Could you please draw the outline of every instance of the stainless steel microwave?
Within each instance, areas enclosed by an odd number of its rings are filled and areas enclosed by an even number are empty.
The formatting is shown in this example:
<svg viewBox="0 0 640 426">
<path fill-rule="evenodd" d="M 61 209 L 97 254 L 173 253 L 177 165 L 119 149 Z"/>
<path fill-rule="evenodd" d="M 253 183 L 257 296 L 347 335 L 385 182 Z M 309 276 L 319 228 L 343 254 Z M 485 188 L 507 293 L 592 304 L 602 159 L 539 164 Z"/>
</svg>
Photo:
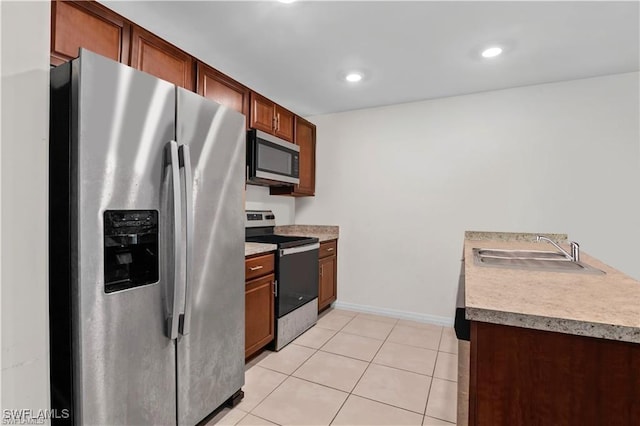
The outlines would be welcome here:
<svg viewBox="0 0 640 426">
<path fill-rule="evenodd" d="M 299 184 L 299 146 L 276 137 L 256 129 L 252 129 L 247 132 L 247 181 L 256 184 L 274 186 L 282 186 L 295 184 Z"/>
</svg>

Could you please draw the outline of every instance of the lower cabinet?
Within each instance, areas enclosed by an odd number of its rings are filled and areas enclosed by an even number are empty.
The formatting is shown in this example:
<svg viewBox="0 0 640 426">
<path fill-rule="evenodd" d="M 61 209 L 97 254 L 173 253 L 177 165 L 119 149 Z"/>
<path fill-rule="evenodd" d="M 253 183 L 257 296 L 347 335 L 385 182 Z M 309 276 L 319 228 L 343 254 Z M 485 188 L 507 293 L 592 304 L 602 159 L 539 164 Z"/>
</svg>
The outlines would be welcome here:
<svg viewBox="0 0 640 426">
<path fill-rule="evenodd" d="M 319 312 L 330 306 L 337 298 L 337 240 L 330 241 L 321 243 L 319 251 L 319 283 L 318 310 Z"/>
<path fill-rule="evenodd" d="M 469 402 L 469 426 L 484 425 L 639 425 L 640 405 L 638 401 L 638 391 L 640 387 L 640 345 L 634 343 L 474 321 L 471 321 Z"/>
<path fill-rule="evenodd" d="M 270 343 L 274 337 L 275 314 L 274 293 L 275 289 L 274 260 L 274 254 L 270 254 L 245 259 L 245 275 L 247 279 L 245 286 L 245 358 L 249 357 Z"/>
</svg>

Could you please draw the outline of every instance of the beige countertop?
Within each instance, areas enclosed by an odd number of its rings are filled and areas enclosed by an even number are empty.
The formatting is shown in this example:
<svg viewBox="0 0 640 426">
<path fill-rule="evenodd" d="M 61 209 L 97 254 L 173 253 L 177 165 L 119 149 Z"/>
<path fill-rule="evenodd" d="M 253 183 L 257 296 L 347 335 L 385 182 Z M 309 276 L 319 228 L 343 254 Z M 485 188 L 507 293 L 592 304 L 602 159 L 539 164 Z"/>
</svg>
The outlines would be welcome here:
<svg viewBox="0 0 640 426">
<path fill-rule="evenodd" d="M 536 234 L 516 234 L 524 237 L 515 239 L 505 238 L 503 233 L 496 233 L 494 239 L 487 233 L 481 236 L 467 232 L 464 245 L 466 317 L 471 320 L 615 340 L 640 343 L 640 282 L 582 252 L 581 262 L 604 271 L 605 275 L 594 275 L 578 273 L 550 272 L 498 268 L 475 265 L 472 250 L 476 248 L 527 249 L 555 251 L 554 247 L 547 243 L 538 243 L 529 237 Z M 561 233 L 557 239 L 563 241 Z M 560 244 L 567 250 L 567 244 Z"/>
<path fill-rule="evenodd" d="M 245 257 L 258 254 L 271 252 L 277 250 L 277 245 L 275 244 L 258 243 L 250 242 L 245 242 Z"/>
<path fill-rule="evenodd" d="M 339 235 L 339 226 L 315 225 L 287 225 L 283 226 L 275 226 L 275 234 L 288 235 L 293 235 L 318 238 L 320 242 L 328 241 L 338 239 Z"/>
</svg>

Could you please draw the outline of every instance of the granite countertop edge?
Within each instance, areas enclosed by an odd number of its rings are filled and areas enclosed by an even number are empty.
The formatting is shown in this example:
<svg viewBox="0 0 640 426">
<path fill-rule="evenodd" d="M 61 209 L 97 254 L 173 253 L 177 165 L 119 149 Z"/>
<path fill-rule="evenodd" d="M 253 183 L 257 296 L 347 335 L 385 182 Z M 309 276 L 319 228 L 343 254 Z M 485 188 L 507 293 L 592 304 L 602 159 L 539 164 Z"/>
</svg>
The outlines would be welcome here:
<svg viewBox="0 0 640 426">
<path fill-rule="evenodd" d="M 590 337 L 634 343 L 640 343 L 640 328 L 619 325 L 605 324 L 593 322 L 559 318 L 546 317 L 529 314 L 525 314 L 470 307 L 465 308 L 465 317 L 469 320 L 516 327 L 556 332 L 567 334 Z"/>
<path fill-rule="evenodd" d="M 276 234 L 287 235 L 293 235 L 318 238 L 320 242 L 335 240 L 339 238 L 339 226 L 331 225 L 285 225 L 281 226 L 276 226 L 274 231 Z"/>
<path fill-rule="evenodd" d="M 245 257 L 254 255 L 267 253 L 275 251 L 277 248 L 276 244 L 259 243 L 249 242 L 245 242 Z"/>
</svg>

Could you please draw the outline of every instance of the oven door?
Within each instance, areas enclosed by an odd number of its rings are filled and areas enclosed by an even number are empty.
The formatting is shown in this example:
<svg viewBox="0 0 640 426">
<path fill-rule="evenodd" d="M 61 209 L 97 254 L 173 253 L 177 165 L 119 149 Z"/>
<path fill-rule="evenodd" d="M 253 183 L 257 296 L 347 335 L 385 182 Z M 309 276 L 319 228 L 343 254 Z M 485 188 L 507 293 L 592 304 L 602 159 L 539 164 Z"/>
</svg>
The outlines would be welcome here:
<svg viewBox="0 0 640 426">
<path fill-rule="evenodd" d="M 247 142 L 248 156 L 249 181 L 265 184 L 283 184 L 288 185 L 295 184 L 299 184 L 299 146 L 285 141 L 258 130 L 253 129 L 248 132 Z"/>
<path fill-rule="evenodd" d="M 319 243 L 315 243 L 296 247 L 279 250 L 276 296 L 276 316 L 280 318 L 299 307 L 309 302 L 318 297 L 319 261 Z"/>
</svg>

